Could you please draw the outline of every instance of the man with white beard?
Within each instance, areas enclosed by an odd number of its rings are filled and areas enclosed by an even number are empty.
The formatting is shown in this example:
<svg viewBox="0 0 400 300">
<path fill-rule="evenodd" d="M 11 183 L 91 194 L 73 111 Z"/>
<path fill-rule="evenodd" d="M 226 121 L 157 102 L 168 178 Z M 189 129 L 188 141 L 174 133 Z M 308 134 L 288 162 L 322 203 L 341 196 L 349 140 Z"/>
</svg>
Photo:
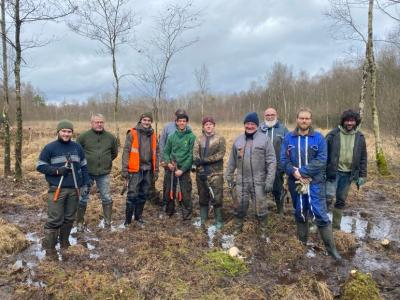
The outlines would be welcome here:
<svg viewBox="0 0 400 300">
<path fill-rule="evenodd" d="M 277 213 L 281 215 L 283 214 L 284 201 L 283 197 L 283 181 L 284 171 L 281 167 L 279 163 L 279 159 L 282 142 L 285 136 L 288 132 L 288 130 L 283 124 L 279 122 L 278 118 L 278 114 L 275 108 L 270 107 L 265 110 L 264 115 L 265 122 L 260 125 L 258 130 L 266 135 L 271 141 L 274 147 L 275 152 L 277 160 L 277 169 L 276 171 L 273 189 L 274 200 L 275 200 L 277 207 Z"/>
</svg>

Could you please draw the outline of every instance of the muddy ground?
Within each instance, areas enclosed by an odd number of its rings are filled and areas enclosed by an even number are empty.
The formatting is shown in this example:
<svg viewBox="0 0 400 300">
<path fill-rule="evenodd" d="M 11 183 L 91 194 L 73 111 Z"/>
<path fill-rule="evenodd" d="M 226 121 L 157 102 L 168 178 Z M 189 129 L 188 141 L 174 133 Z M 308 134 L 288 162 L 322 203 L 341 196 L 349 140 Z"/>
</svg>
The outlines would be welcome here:
<svg viewBox="0 0 400 300">
<path fill-rule="evenodd" d="M 46 258 L 41 242 L 46 214 L 46 185 L 42 178 L 33 173 L 26 177 L 22 183 L 16 183 L 10 178 L 1 180 L 0 218 L 17 225 L 29 241 L 29 246 L 20 252 L 3 255 L 0 267 L 0 299 L 55 299 L 66 298 L 120 299 L 188 298 L 223 299 L 228 297 L 237 299 L 292 298 L 300 291 L 304 298 L 315 299 L 340 297 L 343 284 L 353 268 L 370 274 L 377 284 L 382 297 L 386 299 L 400 299 L 400 223 L 399 219 L 400 205 L 398 173 L 388 178 L 380 178 L 376 175 L 361 191 L 352 190 L 342 223 L 343 232 L 336 234 L 339 249 L 345 258 L 344 263 L 338 265 L 326 255 L 317 235 L 312 235 L 309 245 L 305 248 L 295 240 L 295 229 L 290 206 L 286 202 L 286 214 L 281 218 L 275 214 L 272 204 L 269 222 L 270 242 L 258 240 L 255 220 L 249 219 L 242 234 L 233 239 L 230 233 L 232 229 L 229 196 L 227 196 L 224 212 L 226 225 L 222 232 L 214 234 L 211 221 L 208 236 L 199 229 L 197 216 L 190 222 L 182 222 L 178 213 L 170 219 L 161 213 L 158 206 L 148 204 L 144 214 L 147 224 L 143 229 L 135 226 L 123 228 L 124 200 L 119 194 L 118 177 L 113 180 L 114 204 L 114 223 L 111 231 L 105 231 L 102 227 L 100 202 L 96 193 L 92 195 L 87 214 L 87 230 L 81 234 L 74 233 L 71 238 L 72 247 L 67 251 L 59 251 L 57 260 Z M 221 266 L 208 254 L 234 246 L 238 247 L 243 258 L 244 265 Z M 386 247 L 381 244 L 382 239 L 387 239 L 391 242 Z"/>
<path fill-rule="evenodd" d="M 120 195 L 122 183 L 117 167 L 113 170 L 112 191 L 114 203 L 112 231 L 103 230 L 100 201 L 95 189 L 91 196 L 86 216 L 87 227 L 84 233 L 77 233 L 74 229 L 70 241 L 73 245 L 67 250 L 58 250 L 57 258 L 48 258 L 41 245 L 46 214 L 46 183 L 42 175 L 35 172 L 34 165 L 39 151 L 44 144 L 41 140 L 39 144 L 31 145 L 26 160 L 24 181 L 17 183 L 11 178 L 0 177 L 0 236 L 19 229 L 28 242 L 17 242 L 17 234 L 10 239 L 16 244 L 0 250 L 0 299 L 322 299 L 345 298 L 343 287 L 352 270 L 370 273 L 377 286 L 381 297 L 385 299 L 400 299 L 400 169 L 398 161 L 392 161 L 392 175 L 384 178 L 376 174 L 374 165 L 370 163 L 368 183 L 359 191 L 352 189 L 342 222 L 342 231 L 334 233 L 338 247 L 345 261 L 338 265 L 326 253 L 317 233 L 312 234 L 306 248 L 295 239 L 295 226 L 290 202 L 285 204 L 285 216 L 279 217 L 275 212 L 274 204 L 270 204 L 269 225 L 269 242 L 258 239 L 257 222 L 250 216 L 246 222 L 243 233 L 236 237 L 232 237 L 232 200 L 225 189 L 224 219 L 225 226 L 222 232 L 216 232 L 210 219 L 207 235 L 199 229 L 198 204 L 195 186 L 193 191 L 194 215 L 192 221 L 182 222 L 179 212 L 170 218 L 165 216 L 156 205 L 147 202 L 144 213 L 146 224 L 144 229 L 134 225 L 126 228 L 122 225 L 124 220 L 125 198 Z M 232 258 L 223 252 L 233 246 L 238 246 L 240 258 Z M 390 243 L 385 246 L 381 243 L 385 238 Z M 7 230 L 2 230 L 3 223 L 7 225 Z M 162 180 L 158 181 L 157 188 L 161 186 Z"/>
</svg>

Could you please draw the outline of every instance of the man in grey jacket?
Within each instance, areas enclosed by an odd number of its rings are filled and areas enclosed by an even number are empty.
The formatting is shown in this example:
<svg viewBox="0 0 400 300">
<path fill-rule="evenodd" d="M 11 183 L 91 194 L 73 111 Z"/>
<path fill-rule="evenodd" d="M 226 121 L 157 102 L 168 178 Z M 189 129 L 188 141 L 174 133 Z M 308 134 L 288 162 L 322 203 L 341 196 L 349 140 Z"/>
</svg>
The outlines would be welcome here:
<svg viewBox="0 0 400 300">
<path fill-rule="evenodd" d="M 260 238 L 266 239 L 267 217 L 267 201 L 266 194 L 272 192 L 275 177 L 276 167 L 276 158 L 273 146 L 269 138 L 264 134 L 256 130 L 260 123 L 256 112 L 251 112 L 246 115 L 244 121 L 244 126 L 245 132 L 238 137 L 234 142 L 230 155 L 226 172 L 226 179 L 229 187 L 234 195 L 233 187 L 236 187 L 235 220 L 235 228 L 234 235 L 241 233 L 244 219 L 247 214 L 250 198 L 252 201 L 256 216 L 260 224 Z M 236 169 L 236 179 L 233 177 Z"/>
</svg>

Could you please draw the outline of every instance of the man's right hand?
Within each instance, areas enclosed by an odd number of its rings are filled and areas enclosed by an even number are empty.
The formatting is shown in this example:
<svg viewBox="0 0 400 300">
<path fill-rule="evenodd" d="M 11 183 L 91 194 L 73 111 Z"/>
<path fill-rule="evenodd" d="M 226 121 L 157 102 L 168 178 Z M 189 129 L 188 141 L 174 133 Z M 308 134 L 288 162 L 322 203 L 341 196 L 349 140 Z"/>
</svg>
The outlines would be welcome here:
<svg viewBox="0 0 400 300">
<path fill-rule="evenodd" d="M 56 169 L 56 175 L 62 176 L 66 176 L 71 170 L 71 168 L 69 167 L 63 166 Z"/>
</svg>

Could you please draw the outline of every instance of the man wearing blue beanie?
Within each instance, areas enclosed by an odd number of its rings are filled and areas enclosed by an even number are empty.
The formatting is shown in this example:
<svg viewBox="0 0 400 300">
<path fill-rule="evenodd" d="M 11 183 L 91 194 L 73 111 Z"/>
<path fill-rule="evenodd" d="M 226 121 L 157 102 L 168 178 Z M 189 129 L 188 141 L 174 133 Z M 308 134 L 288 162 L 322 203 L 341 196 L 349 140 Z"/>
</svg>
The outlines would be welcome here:
<svg viewBox="0 0 400 300">
<path fill-rule="evenodd" d="M 246 115 L 244 119 L 244 126 L 245 132 L 236 139 L 232 147 L 226 171 L 226 179 L 232 195 L 234 195 L 235 207 L 235 227 L 234 234 L 236 235 L 242 232 L 243 222 L 248 210 L 250 200 L 254 203 L 255 214 L 259 222 L 261 239 L 267 239 L 267 201 L 266 194 L 272 192 L 276 169 L 276 158 L 273 146 L 269 138 L 264 134 L 257 131 L 259 124 L 258 116 L 256 112 L 251 112 Z M 236 177 L 234 174 L 236 169 Z"/>
</svg>

